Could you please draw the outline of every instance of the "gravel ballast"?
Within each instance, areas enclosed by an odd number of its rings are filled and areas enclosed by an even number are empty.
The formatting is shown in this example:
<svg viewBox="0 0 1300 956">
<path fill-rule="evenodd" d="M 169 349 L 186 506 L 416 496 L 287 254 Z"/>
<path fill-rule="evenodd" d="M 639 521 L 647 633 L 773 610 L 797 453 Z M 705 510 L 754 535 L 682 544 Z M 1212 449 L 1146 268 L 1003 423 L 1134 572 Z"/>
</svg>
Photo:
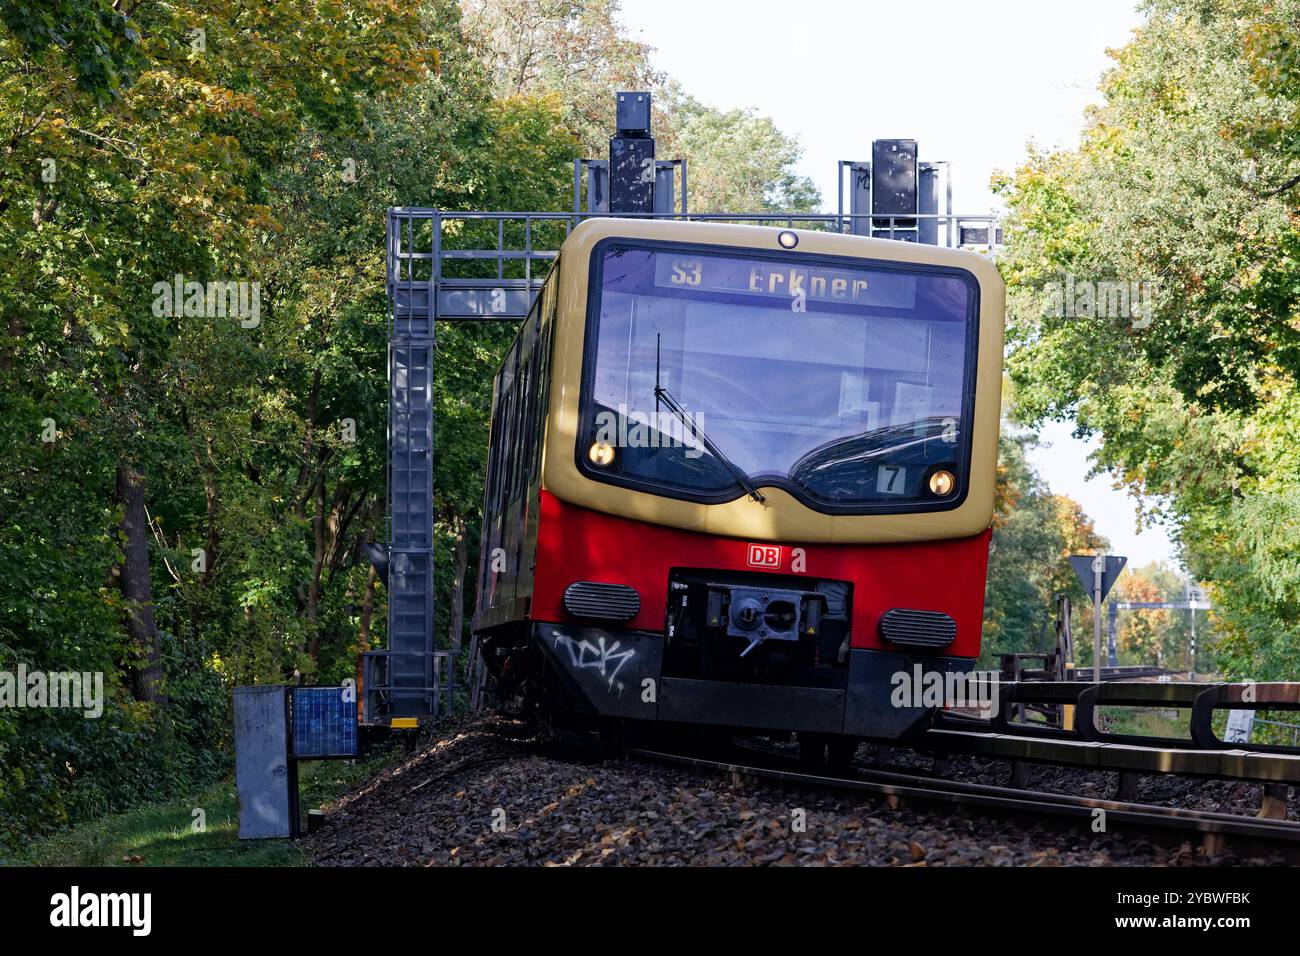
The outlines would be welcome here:
<svg viewBox="0 0 1300 956">
<path fill-rule="evenodd" d="M 529 736 L 528 728 L 507 719 L 487 718 L 438 732 L 405 759 L 327 807 L 323 826 L 303 842 L 315 865 L 445 866 L 450 865 L 647 865 L 1104 866 L 1195 865 L 1253 862 L 1205 855 L 1199 848 L 1158 846 L 1132 834 L 1093 833 L 1090 826 L 1046 827 L 1032 820 L 1000 819 L 930 807 L 892 806 L 883 798 L 789 788 L 728 778 L 706 771 L 627 760 L 581 759 Z M 1248 785 L 1160 779 L 1145 782 L 1139 800 L 1210 809 L 1258 801 Z M 1113 794 L 1113 775 L 1035 767 L 1031 773 L 1031 788 L 1103 797 Z M 944 769 L 945 777 L 1006 785 L 1006 762 L 954 758 Z M 929 757 L 897 749 L 890 763 L 929 770 Z M 871 748 L 862 748 L 859 760 L 870 760 Z"/>
</svg>

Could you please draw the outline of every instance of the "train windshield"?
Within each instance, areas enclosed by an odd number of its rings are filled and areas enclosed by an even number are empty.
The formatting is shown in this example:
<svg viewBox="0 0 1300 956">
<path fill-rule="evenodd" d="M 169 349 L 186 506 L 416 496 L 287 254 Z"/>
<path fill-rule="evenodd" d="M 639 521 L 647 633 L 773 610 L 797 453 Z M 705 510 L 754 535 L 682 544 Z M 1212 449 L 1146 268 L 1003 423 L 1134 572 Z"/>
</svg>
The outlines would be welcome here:
<svg viewBox="0 0 1300 956">
<path fill-rule="evenodd" d="M 588 476 L 679 498 L 712 502 L 730 500 L 762 487 L 781 487 L 813 507 L 831 514 L 931 510 L 955 506 L 964 496 L 974 384 L 978 286 L 967 271 L 916 264 L 820 258 L 789 253 L 716 252 L 618 242 L 597 251 L 587 349 L 578 461 Z"/>
</svg>

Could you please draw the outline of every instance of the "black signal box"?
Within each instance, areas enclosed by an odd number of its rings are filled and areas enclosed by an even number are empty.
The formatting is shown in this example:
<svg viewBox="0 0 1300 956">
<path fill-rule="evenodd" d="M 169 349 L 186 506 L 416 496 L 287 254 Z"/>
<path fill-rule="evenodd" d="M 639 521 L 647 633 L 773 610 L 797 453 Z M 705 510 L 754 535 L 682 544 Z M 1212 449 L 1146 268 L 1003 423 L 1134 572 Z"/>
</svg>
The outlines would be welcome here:
<svg viewBox="0 0 1300 956">
<path fill-rule="evenodd" d="M 871 200 L 873 217 L 896 217 L 893 225 L 897 228 L 915 228 L 916 221 L 897 217 L 915 216 L 918 212 L 917 167 L 917 142 L 909 139 L 883 139 L 872 142 L 872 181 Z M 873 224 L 877 229 L 890 227 L 889 219 L 878 220 Z"/>
<path fill-rule="evenodd" d="M 619 136 L 650 137 L 651 119 L 651 95 L 647 92 L 618 92 L 616 99 L 616 126 Z"/>
<path fill-rule="evenodd" d="M 610 140 L 609 193 L 609 212 L 623 214 L 654 213 L 654 191 L 656 174 L 655 159 L 655 144 L 653 139 L 617 136 Z"/>
</svg>

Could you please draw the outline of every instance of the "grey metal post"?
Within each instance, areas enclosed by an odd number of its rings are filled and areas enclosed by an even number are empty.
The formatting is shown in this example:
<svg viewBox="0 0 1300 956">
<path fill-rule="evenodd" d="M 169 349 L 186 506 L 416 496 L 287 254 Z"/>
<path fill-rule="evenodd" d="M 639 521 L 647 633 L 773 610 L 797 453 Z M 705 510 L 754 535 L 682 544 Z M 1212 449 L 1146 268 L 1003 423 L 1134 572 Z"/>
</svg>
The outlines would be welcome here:
<svg viewBox="0 0 1300 956">
<path fill-rule="evenodd" d="M 843 188 L 844 161 L 841 160 L 837 168 L 837 216 L 837 231 L 843 233 L 843 200 L 844 186 Z"/>
<path fill-rule="evenodd" d="M 1104 555 L 1099 555 L 1094 559 L 1092 567 L 1094 574 L 1094 665 L 1093 669 L 1094 683 L 1100 683 L 1101 679 L 1102 643 L 1101 635 L 1102 631 L 1101 616 L 1102 590 L 1103 575 L 1106 563 Z"/>
<path fill-rule="evenodd" d="M 960 237 L 956 230 L 956 223 L 953 213 L 952 179 L 951 166 L 945 162 L 946 213 L 947 217 L 947 244 L 949 248 L 954 248 L 959 242 Z"/>
<path fill-rule="evenodd" d="M 1113 600 L 1108 606 L 1108 664 L 1113 667 L 1118 666 L 1117 657 L 1117 624 L 1118 606 Z"/>
</svg>

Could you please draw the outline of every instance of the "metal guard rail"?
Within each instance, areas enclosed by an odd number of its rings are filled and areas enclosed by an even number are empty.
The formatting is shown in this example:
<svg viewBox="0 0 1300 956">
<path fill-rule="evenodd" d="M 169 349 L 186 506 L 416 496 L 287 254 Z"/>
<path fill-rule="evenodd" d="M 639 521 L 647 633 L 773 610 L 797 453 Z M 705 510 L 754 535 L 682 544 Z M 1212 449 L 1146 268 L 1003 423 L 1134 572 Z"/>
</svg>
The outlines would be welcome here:
<svg viewBox="0 0 1300 956">
<path fill-rule="evenodd" d="M 1024 681 L 997 684 L 997 709 L 989 719 L 939 710 L 921 740 L 942 749 L 993 756 L 1086 766 L 1094 769 L 1240 778 L 1268 782 L 1300 784 L 1300 747 L 1224 742 L 1213 730 L 1213 713 L 1220 709 L 1300 711 L 1300 682 L 1199 684 L 1195 683 Z M 1188 710 L 1188 738 L 1175 738 L 1113 733 L 1097 728 L 1097 709 L 1106 705 Z M 1030 704 L 1075 707 L 1074 729 L 1012 719 L 1016 706 Z"/>
</svg>

